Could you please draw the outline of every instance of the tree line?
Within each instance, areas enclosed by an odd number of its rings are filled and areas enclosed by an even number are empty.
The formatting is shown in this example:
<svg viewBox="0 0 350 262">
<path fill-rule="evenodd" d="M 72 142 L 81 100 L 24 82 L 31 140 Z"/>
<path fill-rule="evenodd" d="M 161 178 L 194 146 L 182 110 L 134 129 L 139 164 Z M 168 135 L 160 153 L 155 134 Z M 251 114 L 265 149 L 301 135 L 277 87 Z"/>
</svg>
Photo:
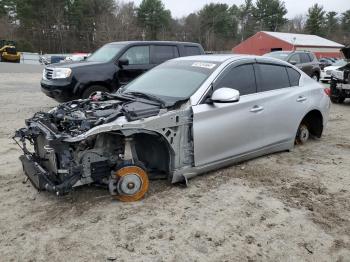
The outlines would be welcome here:
<svg viewBox="0 0 350 262">
<path fill-rule="evenodd" d="M 166 9 L 161 0 L 143 0 L 138 7 L 132 2 L 127 3 L 115 0 L 0 0 L 0 39 L 17 40 L 18 49 L 22 51 L 31 51 L 49 53 L 66 53 L 79 51 L 90 52 L 105 43 L 113 41 L 142 40 L 171 40 L 200 42 L 206 50 L 230 50 L 235 45 L 253 35 L 258 31 L 272 31 L 315 34 L 345 44 L 350 44 L 350 10 L 345 10 L 342 14 L 332 11 L 326 12 L 318 3 L 310 7 L 306 15 L 299 15 L 290 20 L 286 18 L 287 10 L 283 1 L 279 0 L 246 0 L 241 6 L 218 3 L 206 4 L 198 11 L 181 18 L 172 18 L 171 11 Z"/>
</svg>

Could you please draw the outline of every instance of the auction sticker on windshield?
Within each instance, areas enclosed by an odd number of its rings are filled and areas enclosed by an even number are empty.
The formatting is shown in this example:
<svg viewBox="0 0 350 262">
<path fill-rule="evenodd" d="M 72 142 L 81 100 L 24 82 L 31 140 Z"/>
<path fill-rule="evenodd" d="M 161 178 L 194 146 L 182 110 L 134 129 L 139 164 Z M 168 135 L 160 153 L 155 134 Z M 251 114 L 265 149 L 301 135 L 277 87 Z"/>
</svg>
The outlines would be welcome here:
<svg viewBox="0 0 350 262">
<path fill-rule="evenodd" d="M 199 67 L 203 68 L 212 69 L 217 65 L 213 63 L 198 62 L 196 62 L 192 64 L 192 67 Z"/>
</svg>

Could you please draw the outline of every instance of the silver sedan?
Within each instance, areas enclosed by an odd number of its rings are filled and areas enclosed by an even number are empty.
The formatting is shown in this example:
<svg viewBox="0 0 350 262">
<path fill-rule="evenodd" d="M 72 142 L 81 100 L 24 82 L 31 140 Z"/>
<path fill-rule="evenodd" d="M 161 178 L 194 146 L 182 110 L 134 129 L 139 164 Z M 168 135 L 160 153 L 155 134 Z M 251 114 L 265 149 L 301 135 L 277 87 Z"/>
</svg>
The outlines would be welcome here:
<svg viewBox="0 0 350 262">
<path fill-rule="evenodd" d="M 25 143 L 21 147 L 24 153 L 21 159 L 25 173 L 39 190 L 45 190 L 61 194 L 68 192 L 74 187 L 92 183 L 107 184 L 112 195 L 123 201 L 134 201 L 143 197 L 147 191 L 150 178 L 166 178 L 172 182 L 185 182 L 195 175 L 259 156 L 293 148 L 296 143 L 303 144 L 311 137 L 320 138 L 327 122 L 330 106 L 329 89 L 325 88 L 298 69 L 290 64 L 273 58 L 236 55 L 209 55 L 174 59 L 156 67 L 138 78 L 114 94 L 98 93 L 87 99 L 65 103 L 47 113 L 38 113 L 32 118 L 26 121 L 26 127 L 17 131 L 15 138 L 20 138 L 21 142 L 28 140 L 34 145 L 34 152 L 30 152 Z"/>
</svg>

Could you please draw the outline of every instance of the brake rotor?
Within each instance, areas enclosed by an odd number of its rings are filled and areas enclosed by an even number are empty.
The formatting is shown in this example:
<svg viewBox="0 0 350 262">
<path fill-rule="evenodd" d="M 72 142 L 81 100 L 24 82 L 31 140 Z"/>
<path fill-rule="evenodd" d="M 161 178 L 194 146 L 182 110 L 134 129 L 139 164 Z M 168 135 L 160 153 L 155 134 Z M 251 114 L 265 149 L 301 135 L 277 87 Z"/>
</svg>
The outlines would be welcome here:
<svg viewBox="0 0 350 262">
<path fill-rule="evenodd" d="M 301 124 L 298 130 L 298 132 L 296 142 L 298 144 L 305 144 L 309 138 L 310 135 L 308 127 L 304 124 Z"/>
<path fill-rule="evenodd" d="M 144 197 L 144 196 L 148 190 L 149 184 L 149 180 L 146 172 L 141 168 L 137 166 L 125 166 L 117 171 L 114 175 L 115 179 L 115 185 L 114 190 L 118 194 L 113 194 L 115 198 L 121 201 L 126 202 L 130 202 L 137 201 Z"/>
</svg>

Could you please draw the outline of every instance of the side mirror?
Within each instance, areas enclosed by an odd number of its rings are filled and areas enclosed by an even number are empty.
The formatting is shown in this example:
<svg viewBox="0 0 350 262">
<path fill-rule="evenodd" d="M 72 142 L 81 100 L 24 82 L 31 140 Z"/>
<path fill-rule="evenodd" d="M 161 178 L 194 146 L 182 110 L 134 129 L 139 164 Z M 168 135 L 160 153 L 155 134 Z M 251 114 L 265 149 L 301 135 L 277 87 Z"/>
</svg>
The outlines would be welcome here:
<svg viewBox="0 0 350 262">
<path fill-rule="evenodd" d="M 293 60 L 288 62 L 291 64 L 294 65 L 298 64 L 297 63 L 297 61 Z"/>
<path fill-rule="evenodd" d="M 231 88 L 222 87 L 213 92 L 213 93 L 210 100 L 213 103 L 229 103 L 238 102 L 240 98 L 240 94 L 239 91 Z"/>
<path fill-rule="evenodd" d="M 119 59 L 118 63 L 119 67 L 123 68 L 121 67 L 125 66 L 129 65 L 129 60 L 127 59 Z"/>
</svg>

